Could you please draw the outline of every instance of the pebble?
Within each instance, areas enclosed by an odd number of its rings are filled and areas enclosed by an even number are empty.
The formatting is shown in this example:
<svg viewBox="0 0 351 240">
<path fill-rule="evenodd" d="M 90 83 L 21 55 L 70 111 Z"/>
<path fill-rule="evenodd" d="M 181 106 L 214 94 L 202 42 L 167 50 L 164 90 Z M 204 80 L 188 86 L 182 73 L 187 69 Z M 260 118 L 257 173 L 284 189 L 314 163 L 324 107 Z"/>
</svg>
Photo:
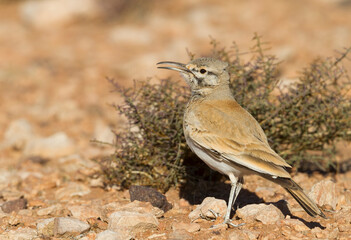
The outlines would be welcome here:
<svg viewBox="0 0 351 240">
<path fill-rule="evenodd" d="M 21 218 L 22 217 L 15 212 L 12 212 L 9 216 L 8 220 L 8 224 L 12 226 L 16 226 L 18 225 L 22 222 L 23 222 L 25 221 Z"/>
<path fill-rule="evenodd" d="M 181 229 L 186 230 L 186 231 L 191 233 L 195 232 L 200 231 L 200 227 L 201 228 L 199 224 L 195 223 L 190 223 L 178 222 L 174 222 L 172 225 L 172 230 L 179 230 Z"/>
<path fill-rule="evenodd" d="M 20 226 L 33 227 L 31 226 L 35 227 L 35 220 L 38 219 L 34 216 L 33 215 L 32 211 L 28 209 L 24 209 L 17 212 L 15 212 L 13 211 L 10 215 L 9 213 L 8 224 L 13 226 L 17 226 L 20 224 L 22 225 Z"/>
<path fill-rule="evenodd" d="M 11 213 L 13 211 L 18 211 L 22 209 L 26 209 L 27 207 L 27 199 L 23 198 L 20 198 L 20 199 L 9 201 L 6 202 L 1 205 L 1 208 L 4 213 Z"/>
<path fill-rule="evenodd" d="M 350 206 L 351 204 L 351 191 L 349 190 L 345 190 L 344 193 L 339 195 L 336 209 L 339 210 L 343 207 L 346 206 Z"/>
<path fill-rule="evenodd" d="M 73 154 L 60 158 L 58 161 L 60 165 L 60 169 L 61 169 L 66 172 L 70 173 L 79 172 L 77 171 L 82 172 L 83 170 L 90 169 L 94 171 L 99 170 L 99 166 L 100 167 L 97 163 L 92 161 L 92 160 L 84 158 L 79 154 Z M 88 173 L 95 173 L 93 172 L 87 172 L 86 176 L 87 175 L 91 175 Z"/>
<path fill-rule="evenodd" d="M 60 167 L 60 171 L 61 170 L 68 173 L 77 173 L 81 169 L 83 164 L 81 163 L 84 161 L 80 155 L 78 154 L 74 154 L 72 155 L 71 155 L 59 158 L 58 161 Z"/>
<path fill-rule="evenodd" d="M 58 158 L 59 165 L 61 170 L 68 173 L 81 173 L 85 175 L 91 175 L 100 170 L 100 166 L 95 162 L 89 159 L 83 158 L 81 155 L 77 154 L 71 154 L 73 155 L 66 156 L 59 159 Z"/>
<path fill-rule="evenodd" d="M 282 223 L 288 226 L 289 226 L 299 232 L 303 231 L 307 231 L 311 229 L 304 224 L 304 223 L 297 219 L 285 219 L 281 221 L 283 222 Z"/>
<path fill-rule="evenodd" d="M 166 197 L 155 189 L 150 187 L 142 186 L 131 186 L 129 190 L 130 198 L 132 202 L 135 200 L 146 202 L 151 202 L 152 206 L 157 207 L 161 209 L 165 212 L 166 212 L 172 208 L 172 205 L 168 202 Z"/>
<path fill-rule="evenodd" d="M 103 122 L 103 121 L 99 119 L 95 122 L 94 133 L 94 137 L 92 137 L 98 141 L 99 141 L 107 143 L 113 143 L 113 142 L 115 139 L 115 134 L 112 132 L 111 127 L 110 127 Z"/>
<path fill-rule="evenodd" d="M 71 234 L 76 235 L 83 233 L 89 230 L 90 229 L 90 225 L 84 222 L 74 218 L 68 217 L 59 217 L 54 219 L 54 234 L 55 236 L 59 235 L 63 235 L 67 233 Z"/>
<path fill-rule="evenodd" d="M 46 216 L 52 214 L 60 209 L 62 209 L 62 205 L 60 204 L 56 204 L 49 206 L 50 207 L 40 209 L 37 211 L 37 215 L 40 216 Z"/>
<path fill-rule="evenodd" d="M 112 231 L 117 231 L 121 230 L 131 234 L 136 233 L 142 231 L 153 229 L 157 229 L 159 223 L 158 222 L 157 218 L 153 215 L 149 213 L 143 213 L 124 211 L 119 211 L 112 213 L 109 218 L 109 222 L 108 229 Z"/>
<path fill-rule="evenodd" d="M 347 231 L 351 232 L 350 226 L 350 222 L 349 224 L 340 224 L 339 223 L 338 228 L 340 232 L 349 232 Z"/>
<path fill-rule="evenodd" d="M 18 212 L 19 215 L 26 216 L 30 217 L 33 216 L 33 212 L 32 209 L 20 209 Z"/>
<path fill-rule="evenodd" d="M 69 199 L 76 196 L 81 196 L 79 197 L 89 194 L 91 191 L 89 187 L 88 187 L 84 184 L 80 183 L 70 182 L 67 186 L 59 189 L 55 192 L 55 198 L 58 199 L 62 200 L 63 199 Z"/>
<path fill-rule="evenodd" d="M 336 205 L 338 201 L 337 197 L 336 196 L 336 185 L 332 180 L 328 179 L 319 182 L 314 185 L 311 190 L 309 194 L 310 198 L 315 201 L 317 205 L 322 206 L 328 207 L 334 210 L 336 209 Z"/>
<path fill-rule="evenodd" d="M 67 234 L 71 236 L 80 234 L 86 232 L 90 229 L 90 225 L 84 222 L 74 218 L 68 217 L 59 217 L 55 218 L 49 218 L 41 221 L 37 223 L 37 232 L 42 235 L 46 237 L 58 236 L 62 235 Z"/>
<path fill-rule="evenodd" d="M 67 207 L 70 212 L 71 212 L 73 217 L 83 221 L 87 220 L 89 218 L 97 218 L 101 216 L 102 214 L 101 208 L 100 210 L 99 207 L 90 205 L 72 205 L 74 206 L 69 206 Z"/>
<path fill-rule="evenodd" d="M 311 229 L 311 233 L 315 233 L 314 234 L 322 232 L 322 229 L 318 227 L 313 227 L 315 228 Z"/>
<path fill-rule="evenodd" d="M 32 240 L 37 238 L 37 231 L 34 229 L 28 227 L 24 228 L 20 227 L 19 228 L 15 230 L 11 230 L 7 232 L 0 234 L 0 239 L 3 240 Z"/>
<path fill-rule="evenodd" d="M 74 142 L 63 132 L 58 132 L 48 137 L 37 137 L 32 139 L 28 143 L 24 149 L 24 155 L 29 156 L 39 156 L 45 158 L 53 158 L 66 156 L 74 153 L 76 150 Z"/>
<path fill-rule="evenodd" d="M 166 239 L 166 233 L 160 233 L 162 234 L 155 233 L 157 234 L 153 234 L 147 237 L 149 238 L 146 239 Z"/>
<path fill-rule="evenodd" d="M 246 234 L 250 240 L 254 240 L 258 239 L 258 238 L 260 234 L 260 232 L 256 231 L 246 230 L 242 230 L 242 232 Z"/>
<path fill-rule="evenodd" d="M 20 150 L 24 148 L 28 141 L 32 138 L 33 138 L 34 134 L 31 124 L 25 119 L 18 119 L 11 122 L 5 132 L 4 136 L 4 140 L 2 144 L 1 143 L 0 148 L 12 147 L 18 150 Z"/>
<path fill-rule="evenodd" d="M 225 215 L 227 206 L 225 201 L 221 199 L 217 199 L 213 197 L 206 197 L 201 204 L 196 207 L 196 209 L 191 212 L 188 216 L 192 222 L 193 221 L 198 218 L 205 217 L 214 219 L 217 217 L 212 213 L 214 212 L 219 216 L 223 217 Z"/>
<path fill-rule="evenodd" d="M 153 207 L 150 202 L 141 202 L 136 200 L 130 203 L 123 205 L 117 203 L 113 203 L 107 204 L 102 207 L 103 209 L 103 217 L 105 218 L 109 216 L 112 212 L 121 211 L 144 213 L 146 213 L 151 214 L 158 218 L 162 218 L 164 214 L 163 210 L 160 209 L 156 207 Z"/>
<path fill-rule="evenodd" d="M 13 200 L 18 198 L 22 196 L 24 194 L 15 189 L 9 189 L 8 186 L 11 185 L 15 185 L 19 183 L 20 181 L 20 177 L 13 171 L 9 171 L 6 169 L 0 169 L 0 186 L 1 192 L 0 194 L 1 198 L 5 199 L 6 200 Z M 7 196 L 5 195 L 10 195 L 11 199 Z M 15 197 L 14 195 L 15 192 Z"/>
<path fill-rule="evenodd" d="M 9 214 L 4 213 L 1 209 L 0 207 L 0 219 L 4 217 L 9 216 Z"/>
<path fill-rule="evenodd" d="M 125 240 L 122 235 L 118 233 L 110 230 L 106 230 L 102 232 L 98 233 L 95 240 Z"/>
<path fill-rule="evenodd" d="M 191 234 L 186 231 L 187 230 L 181 229 L 180 230 L 176 230 L 170 233 L 167 239 L 170 240 L 183 240 L 194 239 Z"/>
<path fill-rule="evenodd" d="M 91 231 L 85 234 L 82 234 L 75 238 L 75 239 L 82 240 L 96 240 L 96 235 L 98 235 L 94 232 Z M 81 237 L 82 236 L 84 237 Z"/>
<path fill-rule="evenodd" d="M 98 187 L 103 188 L 104 186 L 104 181 L 103 177 L 97 177 L 99 178 L 95 178 L 89 179 L 89 183 L 90 187 Z"/>
<path fill-rule="evenodd" d="M 239 208 L 236 212 L 237 216 L 242 219 L 246 222 L 249 222 L 255 220 L 262 222 L 264 224 L 274 224 L 278 221 L 284 218 L 283 214 L 282 213 L 278 208 L 271 204 L 267 205 L 268 204 L 253 204 L 247 205 L 242 208 Z"/>
<path fill-rule="evenodd" d="M 244 232 L 236 230 L 234 230 L 229 234 L 227 239 L 230 240 L 248 240 L 250 239 Z"/>
<path fill-rule="evenodd" d="M 42 220 L 37 223 L 37 230 L 38 234 L 42 235 L 46 237 L 49 237 L 54 236 L 54 222 L 55 218 L 50 218 Z"/>
<path fill-rule="evenodd" d="M 270 232 L 271 233 L 266 233 L 262 234 L 261 238 L 259 239 L 262 240 L 268 240 L 277 239 L 277 237 L 276 233 Z"/>
<path fill-rule="evenodd" d="M 272 197 L 275 195 L 276 190 L 274 188 L 268 187 L 257 187 L 255 191 L 255 193 L 257 193 L 259 197 L 265 197 L 263 198 Z"/>
<path fill-rule="evenodd" d="M 108 225 L 105 221 L 103 221 L 99 218 L 87 218 L 86 221 L 91 227 L 92 228 L 96 229 L 105 230 L 107 229 Z"/>
</svg>

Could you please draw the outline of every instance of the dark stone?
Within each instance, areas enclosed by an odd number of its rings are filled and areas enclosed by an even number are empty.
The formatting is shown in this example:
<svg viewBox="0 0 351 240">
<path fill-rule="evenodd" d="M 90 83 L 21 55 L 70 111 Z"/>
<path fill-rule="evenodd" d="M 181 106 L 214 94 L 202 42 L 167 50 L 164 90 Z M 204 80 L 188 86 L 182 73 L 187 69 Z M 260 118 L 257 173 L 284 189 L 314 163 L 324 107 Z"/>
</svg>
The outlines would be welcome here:
<svg viewBox="0 0 351 240">
<path fill-rule="evenodd" d="M 27 199 L 23 198 L 19 198 L 21 199 L 11 200 L 13 201 L 8 201 L 2 204 L 1 208 L 4 213 L 11 213 L 12 211 L 16 211 L 16 212 L 22 209 L 26 209 L 27 207 Z"/>
<path fill-rule="evenodd" d="M 172 208 L 172 205 L 167 201 L 166 197 L 155 189 L 150 187 L 142 186 L 138 186 L 134 185 L 136 186 L 131 186 L 129 190 L 130 198 L 131 201 L 138 200 L 138 201 L 149 202 L 153 205 L 151 206 L 157 207 L 161 209 L 165 212 L 166 212 Z"/>
<path fill-rule="evenodd" d="M 49 161 L 49 159 L 48 158 L 44 158 L 40 156 L 31 156 L 27 157 L 27 160 L 32 161 L 30 162 L 36 163 L 42 165 L 44 165 L 48 163 Z"/>
</svg>

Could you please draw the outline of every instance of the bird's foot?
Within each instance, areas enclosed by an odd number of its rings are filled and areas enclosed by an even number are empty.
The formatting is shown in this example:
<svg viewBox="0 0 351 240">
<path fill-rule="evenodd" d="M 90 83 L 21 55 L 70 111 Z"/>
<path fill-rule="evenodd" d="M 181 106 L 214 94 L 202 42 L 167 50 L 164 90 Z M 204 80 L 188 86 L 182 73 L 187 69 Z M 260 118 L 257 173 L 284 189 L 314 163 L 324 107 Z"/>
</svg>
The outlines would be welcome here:
<svg viewBox="0 0 351 240">
<path fill-rule="evenodd" d="M 199 218 L 204 219 L 208 221 L 216 221 L 217 218 L 220 217 L 220 214 L 211 209 L 208 209 L 209 213 L 210 211 L 213 216 L 208 216 L 208 215 L 201 212 L 199 216 Z M 193 221 L 196 220 L 195 218 Z"/>
<path fill-rule="evenodd" d="M 245 225 L 245 223 L 237 224 L 233 224 L 231 219 L 225 219 L 222 223 L 214 225 L 213 225 L 210 227 L 211 229 L 224 227 L 226 228 L 227 226 L 236 227 L 234 228 L 239 227 Z M 211 209 L 208 209 L 208 211 L 212 213 L 213 217 L 206 216 L 205 214 L 201 213 L 199 217 L 203 219 L 205 219 L 209 221 L 215 221 L 222 215 L 218 213 Z"/>
<path fill-rule="evenodd" d="M 238 227 L 245 225 L 245 223 L 238 224 L 234 224 L 230 221 L 233 221 L 230 219 L 225 220 L 223 221 L 225 222 L 211 226 L 212 230 L 214 228 L 219 228 L 226 225 L 230 226 L 235 228 Z"/>
<path fill-rule="evenodd" d="M 214 218 L 215 221 L 220 215 L 220 214 L 211 209 L 208 209 L 208 211 L 209 211 L 213 214 Z"/>
</svg>

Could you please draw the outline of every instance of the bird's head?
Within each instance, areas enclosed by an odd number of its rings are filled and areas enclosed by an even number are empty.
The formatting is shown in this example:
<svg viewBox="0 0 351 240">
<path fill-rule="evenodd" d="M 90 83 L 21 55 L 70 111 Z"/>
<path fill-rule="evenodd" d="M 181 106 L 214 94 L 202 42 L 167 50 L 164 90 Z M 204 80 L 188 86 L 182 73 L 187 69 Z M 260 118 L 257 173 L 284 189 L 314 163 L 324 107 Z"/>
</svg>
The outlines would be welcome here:
<svg viewBox="0 0 351 240">
<path fill-rule="evenodd" d="M 175 62 L 169 61 L 165 61 L 157 63 L 157 65 L 170 65 L 168 66 L 160 66 L 157 68 L 173 70 L 180 72 L 183 77 L 193 92 L 210 91 L 220 85 L 229 85 L 229 75 L 227 69 L 228 63 L 212 58 L 198 58 L 186 64 Z"/>
</svg>

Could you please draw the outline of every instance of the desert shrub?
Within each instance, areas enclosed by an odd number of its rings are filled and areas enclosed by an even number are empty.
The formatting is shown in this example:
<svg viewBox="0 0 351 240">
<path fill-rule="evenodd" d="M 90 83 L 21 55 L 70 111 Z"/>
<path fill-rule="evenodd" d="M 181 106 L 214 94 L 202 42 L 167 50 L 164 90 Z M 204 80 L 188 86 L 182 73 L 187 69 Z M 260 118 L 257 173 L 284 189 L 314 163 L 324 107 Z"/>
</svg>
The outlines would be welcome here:
<svg viewBox="0 0 351 240">
<path fill-rule="evenodd" d="M 158 84 L 150 84 L 148 81 L 137 84 L 132 88 L 126 89 L 121 87 L 114 81 L 110 80 L 114 87 L 124 97 L 124 103 L 120 105 L 113 105 L 116 110 L 127 118 L 128 122 L 127 130 L 121 132 L 116 134 L 116 152 L 111 157 L 105 158 L 101 161 L 103 169 L 110 183 L 116 183 L 123 187 L 127 187 L 131 184 L 149 185 L 154 186 L 162 190 L 166 190 L 171 186 L 176 184 L 184 177 L 185 171 L 183 164 L 184 160 L 184 153 L 187 149 L 184 137 L 182 131 L 182 116 L 188 97 L 187 89 L 174 82 L 169 79 L 164 79 Z"/>
<path fill-rule="evenodd" d="M 351 81 L 346 71 L 340 63 L 347 55 L 350 49 L 346 49 L 339 57 L 323 59 L 319 58 L 315 60 L 301 72 L 298 81 L 284 89 L 279 89 L 279 65 L 275 56 L 266 54 L 261 43 L 261 39 L 255 34 L 256 45 L 251 49 L 252 59 L 243 63 L 240 58 L 239 50 L 235 44 L 230 52 L 225 49 L 220 49 L 215 41 L 212 42 L 214 56 L 230 63 L 231 81 L 234 96 L 240 105 L 244 107 L 258 120 L 265 132 L 271 145 L 289 164 L 305 170 L 316 169 L 327 171 L 335 168 L 334 162 L 335 158 L 335 142 L 341 139 L 351 140 L 351 110 L 350 99 L 346 96 L 351 87 Z"/>
<path fill-rule="evenodd" d="M 341 63 L 351 49 L 347 49 L 337 58 L 317 59 L 301 72 L 298 81 L 283 89 L 279 88 L 279 63 L 273 55 L 267 54 L 259 37 L 256 34 L 254 38 L 255 46 L 248 52 L 250 59 L 246 61 L 242 60 L 242 54 L 235 44 L 229 50 L 220 47 L 216 40 L 211 42 L 213 47 L 212 56 L 228 62 L 231 75 L 231 87 L 236 100 L 256 118 L 263 128 L 272 147 L 294 167 L 305 170 L 318 169 L 324 171 L 335 170 L 335 143 L 339 140 L 351 140 L 351 104 L 347 94 L 351 86 L 351 82 Z M 116 153 L 100 162 L 109 182 L 126 188 L 132 184 L 149 185 L 156 187 L 164 191 L 185 179 L 190 179 L 198 170 L 190 171 L 186 169 L 188 161 L 194 158 L 187 146 L 182 131 L 182 120 L 184 108 L 189 97 L 190 91 L 169 79 L 165 79 L 156 84 L 152 84 L 148 81 L 140 82 L 139 86 L 129 89 L 122 88 L 112 81 L 115 88 L 124 97 L 124 103 L 120 105 L 114 105 L 118 112 L 126 117 L 128 122 L 127 130 L 116 133 Z"/>
</svg>

